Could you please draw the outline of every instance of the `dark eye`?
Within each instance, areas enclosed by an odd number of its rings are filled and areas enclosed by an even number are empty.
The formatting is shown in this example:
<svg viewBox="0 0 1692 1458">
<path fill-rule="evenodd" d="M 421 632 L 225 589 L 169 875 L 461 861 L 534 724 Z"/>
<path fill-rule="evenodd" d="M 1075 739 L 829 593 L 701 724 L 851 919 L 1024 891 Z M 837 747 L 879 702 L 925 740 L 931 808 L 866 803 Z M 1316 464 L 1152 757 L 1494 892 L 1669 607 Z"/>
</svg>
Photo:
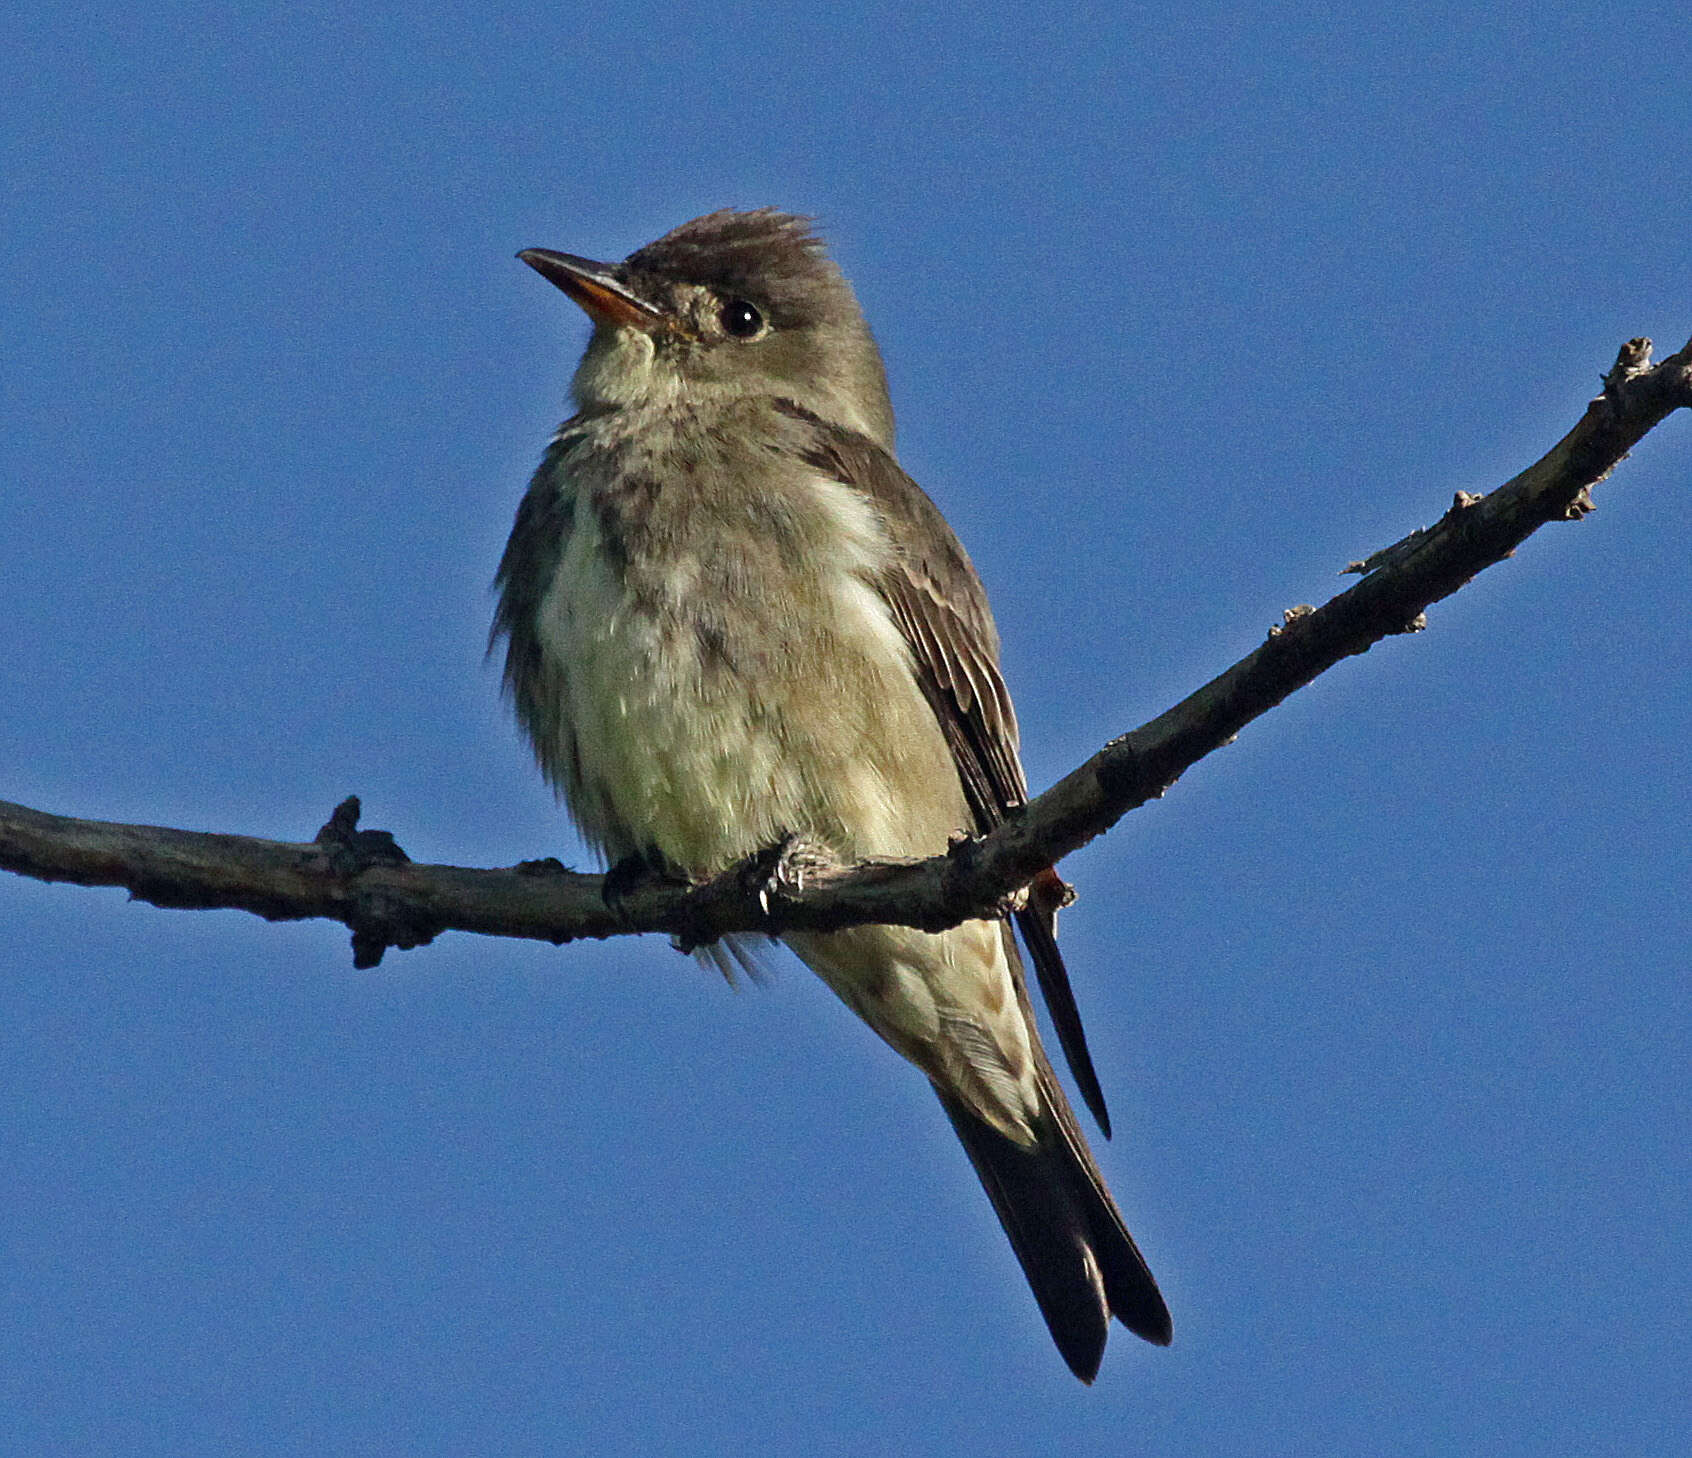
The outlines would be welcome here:
<svg viewBox="0 0 1692 1458">
<path fill-rule="evenodd" d="M 764 329 L 764 319 L 759 310 L 744 300 L 734 299 L 725 303 L 720 310 L 719 321 L 725 333 L 735 338 L 745 340 L 756 337 Z"/>
</svg>

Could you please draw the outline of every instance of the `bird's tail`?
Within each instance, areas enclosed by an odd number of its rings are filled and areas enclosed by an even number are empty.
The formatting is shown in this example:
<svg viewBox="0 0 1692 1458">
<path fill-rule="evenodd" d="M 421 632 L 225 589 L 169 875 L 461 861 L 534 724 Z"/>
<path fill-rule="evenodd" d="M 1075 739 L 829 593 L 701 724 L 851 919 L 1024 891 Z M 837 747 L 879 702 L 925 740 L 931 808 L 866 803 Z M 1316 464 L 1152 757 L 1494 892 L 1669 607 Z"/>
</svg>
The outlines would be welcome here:
<svg viewBox="0 0 1692 1458">
<path fill-rule="evenodd" d="M 1155 1282 L 1107 1188 L 1063 1094 L 1042 1057 L 1041 1083 L 1045 1110 L 1034 1146 L 1022 1146 L 985 1123 L 944 1091 L 936 1090 L 1013 1246 L 1058 1349 L 1076 1376 L 1091 1384 L 1099 1368 L 1112 1315 L 1146 1341 L 1166 1346 L 1172 1338 L 1171 1317 Z"/>
</svg>

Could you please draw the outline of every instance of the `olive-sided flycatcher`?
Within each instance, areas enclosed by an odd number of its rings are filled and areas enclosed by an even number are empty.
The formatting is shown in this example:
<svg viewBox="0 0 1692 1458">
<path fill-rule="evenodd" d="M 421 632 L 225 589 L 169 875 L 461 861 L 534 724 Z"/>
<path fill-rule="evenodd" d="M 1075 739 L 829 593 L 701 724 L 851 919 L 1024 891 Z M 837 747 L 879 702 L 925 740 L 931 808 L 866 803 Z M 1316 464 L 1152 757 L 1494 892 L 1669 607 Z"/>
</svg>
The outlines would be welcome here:
<svg viewBox="0 0 1692 1458">
<path fill-rule="evenodd" d="M 716 212 L 684 224 L 615 265 L 536 248 L 518 256 L 583 307 L 596 326 L 572 384 L 579 411 L 558 429 L 522 503 L 499 572 L 495 636 L 506 639 L 505 681 L 542 767 L 618 879 L 644 871 L 701 879 L 794 836 L 841 860 L 938 855 L 957 831 L 985 831 L 1027 800 L 1014 713 L 998 664 L 998 639 L 983 590 L 966 554 L 930 499 L 898 466 L 884 366 L 852 290 L 804 218 L 764 209 Z M 1062 1356 L 1084 1382 L 1097 1375 L 1111 1315 L 1154 1344 L 1171 1340 L 1168 1310 L 1107 1188 L 1041 1046 L 1010 920 L 975 920 L 938 935 L 887 925 L 783 939 L 869 1026 L 928 1077 L 997 1211 Z M 1046 903 L 1015 914 L 1082 1094 L 1103 1124 L 1103 1108 Z M 725 971 L 746 947 L 708 949 Z"/>
</svg>

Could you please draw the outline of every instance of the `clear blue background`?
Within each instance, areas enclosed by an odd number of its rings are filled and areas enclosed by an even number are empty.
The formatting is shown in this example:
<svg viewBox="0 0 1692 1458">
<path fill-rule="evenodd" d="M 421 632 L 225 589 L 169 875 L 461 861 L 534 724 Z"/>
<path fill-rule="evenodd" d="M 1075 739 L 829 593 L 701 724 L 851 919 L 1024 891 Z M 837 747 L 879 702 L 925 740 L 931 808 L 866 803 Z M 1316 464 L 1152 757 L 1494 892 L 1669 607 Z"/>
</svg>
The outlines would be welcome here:
<svg viewBox="0 0 1692 1458">
<path fill-rule="evenodd" d="M 1057 1359 L 989 1209 L 926 1088 L 796 964 L 736 995 L 655 940 L 558 949 L 455 936 L 355 974 L 342 929 L 131 906 L 121 894 L 0 879 L 0 1450 L 84 1454 L 1665 1454 L 1692 1433 L 1688 770 L 1692 427 L 1680 418 L 1643 443 L 1582 525 L 1550 528 L 1404 638 L 1339 667 L 1064 867 L 1082 891 L 1064 938 L 1119 1132 L 1100 1155 L 1176 1314 L 1167 1353 L 1118 1333 L 1090 1392 Z M 306 839 L 349 791 L 418 858 L 479 865 L 581 851 L 527 760 L 482 655 L 492 573 L 519 494 L 563 403 L 586 320 L 511 255 L 530 244 L 613 258 L 713 206 L 775 204 L 819 214 L 889 357 L 906 464 L 948 511 L 993 593 L 1037 787 L 1253 648 L 1284 607 L 1338 590 L 1337 569 L 1530 463 L 1575 421 L 1624 338 L 1692 333 L 1688 30 L 1673 8 L 1301 6 L 562 5 L 233 7 L 41 5 L 10 23 L 0 66 L 6 228 L 0 244 L 0 795 L 72 814 Z"/>
</svg>

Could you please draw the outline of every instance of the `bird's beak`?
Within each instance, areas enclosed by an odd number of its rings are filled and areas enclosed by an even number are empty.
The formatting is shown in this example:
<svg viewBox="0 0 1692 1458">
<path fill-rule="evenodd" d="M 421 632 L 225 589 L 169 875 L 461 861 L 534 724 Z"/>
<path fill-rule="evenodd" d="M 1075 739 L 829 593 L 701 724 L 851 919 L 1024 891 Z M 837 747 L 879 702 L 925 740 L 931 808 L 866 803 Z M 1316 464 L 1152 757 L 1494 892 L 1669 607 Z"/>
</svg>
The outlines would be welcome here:
<svg viewBox="0 0 1692 1458">
<path fill-rule="evenodd" d="M 663 311 L 641 298 L 613 276 L 611 265 L 546 249 L 531 248 L 520 251 L 516 256 L 577 302 L 596 323 L 627 326 L 651 333 L 661 325 L 666 317 Z"/>
</svg>

